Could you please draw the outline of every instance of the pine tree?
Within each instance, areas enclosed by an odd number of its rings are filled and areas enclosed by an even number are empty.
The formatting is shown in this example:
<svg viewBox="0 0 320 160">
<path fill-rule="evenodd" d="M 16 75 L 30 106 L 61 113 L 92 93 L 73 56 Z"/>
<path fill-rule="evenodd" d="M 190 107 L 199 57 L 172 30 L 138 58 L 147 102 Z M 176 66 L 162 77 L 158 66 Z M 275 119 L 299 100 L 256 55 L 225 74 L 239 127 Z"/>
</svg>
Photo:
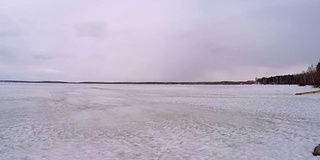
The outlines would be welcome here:
<svg viewBox="0 0 320 160">
<path fill-rule="evenodd" d="M 316 86 L 319 87 L 320 85 L 320 61 L 317 65 L 316 70 L 316 76 L 315 80 L 316 82 Z"/>
</svg>

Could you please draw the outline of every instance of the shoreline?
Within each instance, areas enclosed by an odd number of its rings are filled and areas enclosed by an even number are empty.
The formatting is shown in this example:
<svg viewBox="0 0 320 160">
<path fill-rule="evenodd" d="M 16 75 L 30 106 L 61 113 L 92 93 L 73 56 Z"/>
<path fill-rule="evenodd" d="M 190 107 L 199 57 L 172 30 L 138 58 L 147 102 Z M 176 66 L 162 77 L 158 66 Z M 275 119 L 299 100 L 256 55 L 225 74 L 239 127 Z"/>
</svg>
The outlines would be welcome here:
<svg viewBox="0 0 320 160">
<path fill-rule="evenodd" d="M 250 85 L 257 84 L 253 81 L 226 81 L 208 82 L 92 82 L 88 81 L 82 82 L 76 82 L 58 81 L 27 81 L 9 80 L 0 80 L 0 83 L 30 83 L 37 84 L 41 83 L 46 84 L 133 84 L 138 85 L 136 84 L 145 85 Z"/>
</svg>

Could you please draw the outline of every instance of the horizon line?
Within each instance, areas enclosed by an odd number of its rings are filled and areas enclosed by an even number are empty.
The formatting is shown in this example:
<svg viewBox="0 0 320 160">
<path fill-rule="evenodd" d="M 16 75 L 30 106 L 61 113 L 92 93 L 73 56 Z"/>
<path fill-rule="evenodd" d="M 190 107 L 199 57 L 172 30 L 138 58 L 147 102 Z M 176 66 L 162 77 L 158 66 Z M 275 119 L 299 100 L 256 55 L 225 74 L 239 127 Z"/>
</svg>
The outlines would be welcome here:
<svg viewBox="0 0 320 160">
<path fill-rule="evenodd" d="M 229 80 L 223 81 L 77 81 L 79 82 L 74 81 L 70 81 L 50 80 L 0 80 L 0 83 L 51 83 L 70 84 L 254 84 L 255 82 L 254 80 L 238 81 L 227 81 Z"/>
</svg>

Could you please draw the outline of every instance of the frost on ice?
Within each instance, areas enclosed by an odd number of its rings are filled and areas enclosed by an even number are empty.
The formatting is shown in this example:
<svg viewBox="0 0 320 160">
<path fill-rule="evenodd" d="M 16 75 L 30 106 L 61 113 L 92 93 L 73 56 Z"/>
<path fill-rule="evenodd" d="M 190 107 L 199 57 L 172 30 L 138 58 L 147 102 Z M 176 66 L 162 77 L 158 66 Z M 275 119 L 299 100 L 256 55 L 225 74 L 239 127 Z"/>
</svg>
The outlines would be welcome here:
<svg viewBox="0 0 320 160">
<path fill-rule="evenodd" d="M 313 147 L 320 143 L 320 99 L 318 95 L 295 96 L 294 93 L 308 90 L 308 87 L 284 86 L 203 86 L 122 85 L 68 85 L 48 84 L 44 85 L 24 84 L 0 84 L 0 159 L 124 159 L 263 159 L 296 160 L 305 159 L 317 159 L 312 155 Z"/>
</svg>

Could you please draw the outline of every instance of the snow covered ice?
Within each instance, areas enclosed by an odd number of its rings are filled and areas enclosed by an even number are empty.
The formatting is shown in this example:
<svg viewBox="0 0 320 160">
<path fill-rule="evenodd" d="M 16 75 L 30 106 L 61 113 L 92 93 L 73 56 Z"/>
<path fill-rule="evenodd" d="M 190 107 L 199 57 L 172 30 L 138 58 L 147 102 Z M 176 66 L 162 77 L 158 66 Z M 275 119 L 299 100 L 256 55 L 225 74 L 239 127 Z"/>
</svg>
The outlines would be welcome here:
<svg viewBox="0 0 320 160">
<path fill-rule="evenodd" d="M 55 84 L 8 84 L 2 83 L 0 87 L 0 159 L 49 159 L 53 160 L 86 159 L 190 159 L 248 160 L 267 160 L 272 159 L 287 160 L 318 159 L 312 155 L 313 148 L 320 143 L 320 94 L 297 96 L 293 94 L 297 92 L 310 91 L 312 87 L 284 86 L 264 86 L 260 85 L 244 86 L 154 85 L 97 85 Z"/>
</svg>

